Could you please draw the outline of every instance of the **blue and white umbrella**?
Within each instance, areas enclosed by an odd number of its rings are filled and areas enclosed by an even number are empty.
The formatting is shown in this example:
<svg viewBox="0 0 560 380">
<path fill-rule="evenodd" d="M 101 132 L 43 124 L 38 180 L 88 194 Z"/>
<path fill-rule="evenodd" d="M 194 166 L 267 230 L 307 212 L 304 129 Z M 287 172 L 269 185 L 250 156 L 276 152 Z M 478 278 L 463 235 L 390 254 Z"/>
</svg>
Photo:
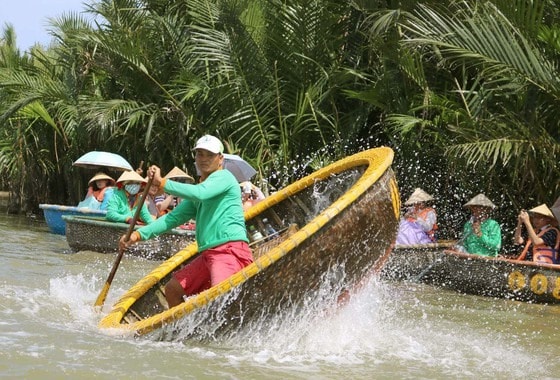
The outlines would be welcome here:
<svg viewBox="0 0 560 380">
<path fill-rule="evenodd" d="M 128 161 L 121 156 L 117 154 L 103 151 L 92 151 L 85 154 L 73 163 L 73 167 L 74 166 L 89 168 L 93 169 L 108 168 L 125 171 L 126 170 L 133 170 L 132 166 L 130 165 Z"/>
</svg>

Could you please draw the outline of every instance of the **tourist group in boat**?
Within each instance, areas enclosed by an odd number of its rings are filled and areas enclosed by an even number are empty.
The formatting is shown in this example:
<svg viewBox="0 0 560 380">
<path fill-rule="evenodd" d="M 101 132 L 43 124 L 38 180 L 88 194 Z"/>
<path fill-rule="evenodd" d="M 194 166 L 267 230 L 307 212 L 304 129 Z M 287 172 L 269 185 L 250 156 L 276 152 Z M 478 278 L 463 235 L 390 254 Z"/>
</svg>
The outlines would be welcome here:
<svg viewBox="0 0 560 380">
<path fill-rule="evenodd" d="M 560 217 L 560 197 L 551 209 L 545 204 L 541 204 L 527 211 L 522 209 L 517 216 L 517 222 L 512 243 L 519 247 L 519 251 L 512 258 L 516 260 L 545 264 L 560 264 L 560 257 L 559 253 L 560 243 L 559 221 Z M 461 236 L 453 248 L 457 251 L 477 255 L 492 257 L 498 257 L 502 246 L 502 233 L 500 224 L 492 217 L 492 211 L 497 207 L 485 194 L 478 194 L 463 205 L 470 213 L 470 217 L 464 224 Z M 438 227 L 436 209 L 432 206 L 435 198 L 418 187 L 403 204 L 408 207 L 400 222 L 396 240 L 396 244 L 406 246 L 436 243 Z"/>
</svg>

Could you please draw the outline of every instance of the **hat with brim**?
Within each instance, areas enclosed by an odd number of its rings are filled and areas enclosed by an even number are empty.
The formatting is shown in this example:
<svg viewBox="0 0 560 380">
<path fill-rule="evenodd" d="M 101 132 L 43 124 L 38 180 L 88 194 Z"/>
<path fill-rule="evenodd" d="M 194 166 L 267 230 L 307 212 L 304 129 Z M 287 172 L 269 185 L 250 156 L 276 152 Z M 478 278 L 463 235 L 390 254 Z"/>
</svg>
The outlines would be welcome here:
<svg viewBox="0 0 560 380">
<path fill-rule="evenodd" d="M 224 147 L 221 141 L 217 138 L 210 135 L 206 135 L 197 140 L 196 144 L 193 150 L 203 149 L 211 152 L 215 154 L 223 153 Z"/>
<path fill-rule="evenodd" d="M 189 182 L 194 182 L 194 178 L 184 171 L 179 168 L 175 166 L 175 167 L 166 174 L 164 178 L 169 179 L 185 179 Z"/>
<path fill-rule="evenodd" d="M 481 207 L 496 208 L 496 204 L 495 206 L 484 194 L 478 194 L 462 206 L 465 207 L 479 206 Z"/>
<path fill-rule="evenodd" d="M 533 213 L 541 215 L 549 218 L 553 220 L 557 220 L 557 219 L 553 213 L 546 205 L 547 204 L 542 204 L 530 210 L 529 209 L 529 213 Z"/>
<path fill-rule="evenodd" d="M 126 171 L 118 178 L 117 183 L 132 182 L 148 183 L 147 182 L 147 180 L 141 176 L 135 171 Z"/>
<path fill-rule="evenodd" d="M 417 187 L 408 199 L 404 204 L 405 205 L 411 205 L 424 202 L 432 201 L 434 198 L 430 195 L 421 189 Z"/>
<path fill-rule="evenodd" d="M 551 208 L 551 210 L 555 217 L 558 222 L 560 222 L 560 197 L 559 197 Z"/>
<path fill-rule="evenodd" d="M 89 180 L 88 185 L 93 185 L 91 184 L 98 180 L 103 180 L 103 179 L 107 180 L 113 184 L 115 183 L 115 180 L 113 178 L 106 174 L 102 172 L 100 172 L 96 174 Z"/>
</svg>

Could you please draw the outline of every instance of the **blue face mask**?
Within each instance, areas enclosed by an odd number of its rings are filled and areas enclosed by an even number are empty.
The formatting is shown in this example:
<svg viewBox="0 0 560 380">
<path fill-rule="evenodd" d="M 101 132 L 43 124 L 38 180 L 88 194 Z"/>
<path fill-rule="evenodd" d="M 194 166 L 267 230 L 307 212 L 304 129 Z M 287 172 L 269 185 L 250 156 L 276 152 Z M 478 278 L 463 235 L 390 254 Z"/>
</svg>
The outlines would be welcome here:
<svg viewBox="0 0 560 380">
<path fill-rule="evenodd" d="M 141 186 L 139 185 L 141 184 L 126 184 L 124 187 L 127 192 L 132 195 L 136 195 L 139 191 Z"/>
</svg>

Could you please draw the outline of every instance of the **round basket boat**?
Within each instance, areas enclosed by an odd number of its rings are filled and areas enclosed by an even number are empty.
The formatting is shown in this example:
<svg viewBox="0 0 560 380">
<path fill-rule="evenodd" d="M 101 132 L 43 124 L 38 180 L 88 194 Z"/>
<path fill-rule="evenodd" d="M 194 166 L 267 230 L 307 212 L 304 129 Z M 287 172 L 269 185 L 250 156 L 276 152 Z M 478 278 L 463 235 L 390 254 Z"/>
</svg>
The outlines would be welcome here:
<svg viewBox="0 0 560 380">
<path fill-rule="evenodd" d="M 87 208 L 81 208 L 73 206 L 69 206 L 50 204 L 40 204 L 39 207 L 43 210 L 44 218 L 51 232 L 56 234 L 65 235 L 66 231 L 66 224 L 62 216 L 71 215 L 89 216 L 100 217 L 106 215 L 106 211 L 102 210 L 95 210 Z"/>
<path fill-rule="evenodd" d="M 66 224 L 66 237 L 68 244 L 73 251 L 92 251 L 104 253 L 117 253 L 119 239 L 127 232 L 129 225 L 125 223 L 112 222 L 108 221 L 104 218 L 86 217 L 72 215 L 66 216 L 62 216 Z M 168 258 L 194 241 L 195 232 L 190 230 L 174 229 L 171 231 L 161 235 L 154 239 L 142 242 L 131 247 L 127 250 L 127 254 L 154 260 L 163 260 Z"/>
<path fill-rule="evenodd" d="M 325 279 L 325 273 L 336 270 L 344 288 L 351 288 L 371 274 L 378 259 L 389 251 L 394 239 L 398 223 L 400 204 L 398 189 L 392 169 L 393 151 L 385 146 L 353 155 L 329 165 L 280 190 L 245 212 L 247 227 L 254 226 L 264 233 L 263 219 L 267 219 L 280 234 L 274 239 L 265 239 L 252 243 L 254 263 L 209 289 L 187 299 L 184 303 L 169 309 L 162 289 L 173 273 L 197 255 L 197 245 L 193 244 L 180 251 L 143 278 L 120 298 L 109 313 L 98 323 L 101 329 L 122 329 L 144 334 L 181 319 L 197 310 L 205 308 L 219 308 L 213 314 L 211 332 L 216 335 L 226 334 L 248 326 L 262 316 L 281 312 L 287 308 L 297 307 L 308 297 L 312 297 Z M 227 297 L 227 302 L 217 302 Z"/>
</svg>

